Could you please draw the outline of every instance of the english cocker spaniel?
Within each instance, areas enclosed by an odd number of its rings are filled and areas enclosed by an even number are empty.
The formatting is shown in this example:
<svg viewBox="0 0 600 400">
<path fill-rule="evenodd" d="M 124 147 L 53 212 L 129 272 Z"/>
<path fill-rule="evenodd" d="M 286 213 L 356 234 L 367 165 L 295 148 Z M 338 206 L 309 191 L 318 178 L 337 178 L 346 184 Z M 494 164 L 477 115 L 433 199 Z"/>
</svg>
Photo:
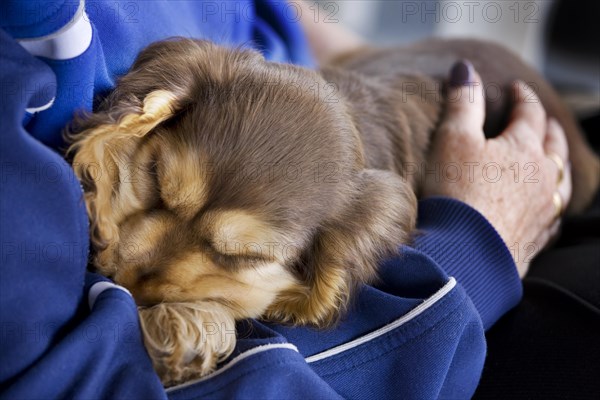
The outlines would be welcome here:
<svg viewBox="0 0 600 400">
<path fill-rule="evenodd" d="M 90 217 L 95 269 L 129 289 L 137 302 L 146 346 L 156 369 L 166 386 L 208 374 L 234 350 L 236 319 L 261 318 L 276 322 L 327 327 L 341 316 L 357 286 L 374 281 L 380 259 L 396 253 L 400 244 L 407 242 L 415 224 L 419 180 L 411 167 L 423 165 L 430 140 L 443 111 L 444 76 L 457 59 L 470 59 L 484 80 L 504 89 L 517 77 L 534 85 L 549 114 L 557 117 L 567 133 L 572 156 L 574 182 L 573 211 L 584 209 L 599 184 L 599 161 L 587 147 L 571 114 L 545 81 L 510 52 L 489 42 L 432 40 L 397 49 L 364 48 L 316 71 L 267 61 L 256 50 L 223 48 L 207 41 L 173 39 L 152 44 L 141 53 L 131 69 L 95 113 L 78 117 L 71 126 L 73 166 L 85 189 L 85 200 Z M 504 90 L 487 103 L 487 132 L 497 132 L 510 108 L 510 95 Z"/>
</svg>

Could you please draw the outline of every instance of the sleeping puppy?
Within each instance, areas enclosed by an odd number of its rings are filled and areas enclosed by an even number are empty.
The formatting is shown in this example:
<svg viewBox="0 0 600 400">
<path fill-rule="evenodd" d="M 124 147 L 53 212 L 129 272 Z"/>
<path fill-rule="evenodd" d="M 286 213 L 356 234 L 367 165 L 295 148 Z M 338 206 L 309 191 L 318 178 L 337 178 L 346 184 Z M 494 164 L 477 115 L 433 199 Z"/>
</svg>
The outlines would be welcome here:
<svg viewBox="0 0 600 400">
<path fill-rule="evenodd" d="M 176 39 L 152 44 L 141 53 L 129 73 L 124 76 L 96 113 L 77 118 L 71 128 L 73 166 L 84 187 L 86 205 L 90 216 L 95 268 L 130 290 L 138 305 L 146 347 L 165 386 L 208 374 L 234 350 L 236 320 L 259 317 L 275 322 L 326 327 L 335 322 L 344 311 L 355 288 L 376 278 L 378 261 L 397 252 L 400 243 L 406 243 L 415 225 L 418 179 L 405 166 L 423 164 L 429 141 L 443 110 L 441 78 L 458 58 L 469 58 L 485 80 L 504 87 L 517 77 L 534 84 L 549 114 L 557 117 L 569 135 L 575 183 L 572 210 L 582 210 L 599 184 L 599 163 L 584 143 L 573 118 L 546 82 L 507 51 L 492 44 L 469 41 L 432 41 L 407 48 L 387 50 L 362 49 L 317 72 L 291 65 L 267 62 L 257 51 L 225 48 L 203 41 Z M 488 104 L 488 132 L 497 131 L 510 105 L 509 95 Z"/>
</svg>

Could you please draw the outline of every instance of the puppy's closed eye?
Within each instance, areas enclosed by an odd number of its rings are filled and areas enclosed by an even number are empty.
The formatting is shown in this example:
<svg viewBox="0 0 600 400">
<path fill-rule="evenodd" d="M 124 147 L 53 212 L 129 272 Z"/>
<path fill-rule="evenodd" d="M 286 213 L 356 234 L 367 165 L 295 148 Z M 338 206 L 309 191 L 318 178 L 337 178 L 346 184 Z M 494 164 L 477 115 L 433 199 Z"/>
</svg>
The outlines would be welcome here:
<svg viewBox="0 0 600 400">
<path fill-rule="evenodd" d="M 272 259 L 268 258 L 268 254 L 263 255 L 260 248 L 256 245 L 251 245 L 249 246 L 238 243 L 234 244 L 234 248 L 228 248 L 228 246 L 232 246 L 232 243 L 223 243 L 214 245 L 209 241 L 207 240 L 204 247 L 212 261 L 221 266 L 227 269 L 236 270 L 240 268 L 246 267 L 250 268 L 259 266 L 272 261 Z"/>
</svg>

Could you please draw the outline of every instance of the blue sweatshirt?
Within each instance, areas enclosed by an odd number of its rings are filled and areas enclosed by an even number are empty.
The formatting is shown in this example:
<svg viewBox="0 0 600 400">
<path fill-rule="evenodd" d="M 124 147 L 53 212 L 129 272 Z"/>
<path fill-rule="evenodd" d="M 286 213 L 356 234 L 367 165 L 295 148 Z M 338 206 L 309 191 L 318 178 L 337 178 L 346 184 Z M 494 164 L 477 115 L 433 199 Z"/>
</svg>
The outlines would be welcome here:
<svg viewBox="0 0 600 400">
<path fill-rule="evenodd" d="M 1 190 L 0 215 L 0 398 L 75 398 L 312 398 L 470 398 L 480 378 L 486 351 L 484 331 L 521 299 L 521 285 L 510 253 L 493 227 L 477 211 L 452 199 L 436 198 L 420 201 L 418 225 L 420 233 L 412 247 L 403 247 L 402 256 L 381 263 L 381 284 L 363 287 L 343 321 L 333 329 L 321 331 L 300 327 L 288 328 L 250 320 L 239 324 L 236 351 L 216 372 L 200 380 L 164 391 L 143 346 L 135 303 L 127 292 L 98 275 L 86 272 L 89 252 L 88 222 L 79 182 L 61 155 L 61 130 L 77 109 L 91 110 L 95 99 L 107 93 L 130 66 L 139 51 L 149 43 L 172 36 L 203 38 L 227 45 L 248 44 L 260 49 L 269 60 L 314 66 L 308 46 L 299 26 L 295 4 L 262 0 L 218 1 L 123 1 L 11 0 L 3 2 L 0 17 L 0 168 Z"/>
</svg>

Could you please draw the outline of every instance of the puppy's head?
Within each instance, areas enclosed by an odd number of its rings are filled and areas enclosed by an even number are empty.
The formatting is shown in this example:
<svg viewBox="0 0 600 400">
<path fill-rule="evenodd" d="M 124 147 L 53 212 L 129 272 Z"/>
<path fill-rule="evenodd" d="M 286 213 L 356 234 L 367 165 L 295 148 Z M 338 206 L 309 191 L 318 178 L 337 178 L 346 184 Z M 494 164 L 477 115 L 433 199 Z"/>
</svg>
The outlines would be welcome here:
<svg viewBox="0 0 600 400">
<path fill-rule="evenodd" d="M 141 53 L 129 74 L 125 75 L 97 113 L 78 119 L 73 126 L 73 166 L 84 187 L 86 204 L 90 216 L 96 268 L 130 290 L 139 305 L 153 308 L 157 314 L 141 313 L 148 333 L 167 313 L 155 305 L 215 303 L 232 318 L 267 316 L 274 320 L 323 325 L 334 320 L 354 283 L 372 278 L 378 257 L 404 240 L 414 221 L 415 199 L 408 185 L 388 173 L 365 170 L 360 137 L 334 86 L 328 84 L 315 72 L 288 65 L 267 62 L 256 51 L 225 49 L 203 41 L 172 40 L 154 44 Z"/>
<path fill-rule="evenodd" d="M 131 290 L 140 305 L 222 298 L 231 306 L 241 297 L 247 298 L 244 286 L 254 287 L 255 276 L 286 281 L 286 286 L 297 280 L 290 265 L 312 239 L 318 226 L 342 205 L 350 187 L 352 175 L 362 168 L 362 154 L 356 131 L 326 84 L 316 73 L 291 66 L 266 62 L 259 53 L 248 50 L 222 48 L 207 42 L 186 40 L 172 40 L 155 44 L 143 51 L 129 73 L 125 75 L 97 113 L 80 118 L 73 125 L 73 166 L 84 187 L 86 203 L 90 215 L 96 268 Z M 224 296 L 215 292 L 224 287 L 230 288 Z M 252 315 L 265 311 L 257 308 Z"/>
</svg>

